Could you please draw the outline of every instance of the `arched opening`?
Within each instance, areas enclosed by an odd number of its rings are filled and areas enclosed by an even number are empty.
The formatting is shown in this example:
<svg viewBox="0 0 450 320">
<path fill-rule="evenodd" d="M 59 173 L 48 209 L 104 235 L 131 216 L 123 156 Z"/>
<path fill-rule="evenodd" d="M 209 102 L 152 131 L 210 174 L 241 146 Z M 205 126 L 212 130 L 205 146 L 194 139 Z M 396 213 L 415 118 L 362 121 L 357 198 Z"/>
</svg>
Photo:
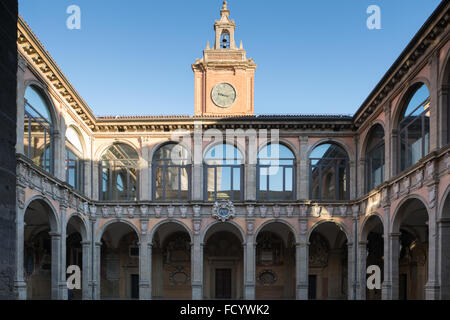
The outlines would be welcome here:
<svg viewBox="0 0 450 320">
<path fill-rule="evenodd" d="M 295 286 L 296 282 L 295 276 L 296 272 L 295 267 L 295 237 L 289 227 L 282 223 L 274 222 L 263 227 L 256 237 L 256 282 L 255 295 L 256 299 L 295 299 L 296 290 Z"/>
<path fill-rule="evenodd" d="M 191 275 L 191 239 L 189 234 L 184 227 L 177 223 L 169 222 L 160 226 L 155 233 L 153 238 L 152 255 L 152 299 L 183 299 L 188 300 L 192 298 Z"/>
<path fill-rule="evenodd" d="M 130 225 L 120 222 L 116 222 L 107 226 L 101 238 L 101 299 L 139 299 L 139 240 L 136 232 Z"/>
<path fill-rule="evenodd" d="M 235 146 L 228 144 L 218 144 L 209 149 L 205 156 L 204 161 L 205 200 L 209 201 L 215 201 L 224 199 L 237 200 L 243 200 L 243 183 L 244 171 L 243 166 L 244 161 L 241 153 Z"/>
<path fill-rule="evenodd" d="M 128 145 L 123 143 L 115 143 L 106 150 L 101 157 L 100 172 L 100 196 L 101 200 L 116 200 L 137 201 L 138 175 L 138 165 L 139 157 L 136 151 Z"/>
<path fill-rule="evenodd" d="M 318 146 L 312 151 L 309 158 L 310 164 L 310 197 L 314 200 L 349 200 L 349 185 L 350 181 L 349 172 L 349 159 L 346 151 L 341 147 L 335 144 L 326 143 Z"/>
<path fill-rule="evenodd" d="M 423 83 L 417 83 L 410 88 L 407 96 L 408 98 L 403 109 L 402 115 L 400 118 L 398 127 L 400 143 L 399 142 L 400 164 L 400 172 L 417 163 L 422 158 L 428 154 L 430 150 L 430 95 L 427 86 Z"/>
<path fill-rule="evenodd" d="M 347 238 L 345 234 L 335 222 L 326 222 L 317 226 L 312 232 L 309 239 L 309 272 L 308 299 L 312 300 L 341 299 L 347 299 L 348 293 L 348 259 Z"/>
<path fill-rule="evenodd" d="M 154 153 L 152 161 L 153 179 L 153 199 L 162 201 L 179 200 L 190 200 L 190 175 L 191 169 L 189 152 L 181 144 L 170 143 L 162 146 Z"/>
<path fill-rule="evenodd" d="M 369 192 L 374 189 L 379 185 L 385 180 L 385 152 L 384 129 L 380 124 L 376 124 L 376 125 L 372 127 L 368 135 L 368 140 L 366 150 L 366 176 L 366 192 Z"/>
<path fill-rule="evenodd" d="M 54 127 L 50 104 L 40 88 L 34 85 L 31 85 L 26 88 L 25 95 L 24 124 L 24 154 L 36 164 L 48 172 L 53 174 L 54 160 Z"/>
<path fill-rule="evenodd" d="M 274 201 L 281 200 L 295 200 L 295 157 L 291 150 L 282 144 L 269 144 L 260 150 L 257 157 L 257 180 L 258 200 Z"/>
<path fill-rule="evenodd" d="M 230 35 L 228 31 L 226 30 L 224 30 L 221 35 L 220 40 L 220 45 L 221 49 L 229 49 L 230 47 Z"/>
<path fill-rule="evenodd" d="M 425 285 L 428 279 L 428 213 L 426 208 L 420 200 L 416 199 L 409 199 L 400 207 L 394 221 L 394 232 L 400 232 L 400 236 L 398 241 L 398 252 L 394 252 L 398 255 L 398 283 L 393 285 L 398 285 L 399 300 L 423 300 L 425 297 Z"/>
<path fill-rule="evenodd" d="M 73 127 L 69 127 L 66 132 L 65 164 L 66 174 L 66 182 L 70 185 L 76 190 L 82 192 L 84 191 L 84 163 L 83 148 L 80 135 Z"/>
<path fill-rule="evenodd" d="M 371 275 L 366 272 L 368 266 L 379 266 L 381 273 L 381 284 L 384 279 L 384 252 L 383 229 L 383 225 L 381 219 L 376 215 L 372 215 L 366 222 L 362 231 L 362 242 L 365 243 L 365 256 L 361 258 L 364 259 L 360 262 L 365 264 L 361 268 L 364 276 L 361 284 L 361 288 L 365 288 L 365 296 L 366 300 L 381 300 L 382 296 L 381 293 L 381 289 L 369 289 L 367 285 L 366 286 L 367 278 Z"/>
<path fill-rule="evenodd" d="M 209 229 L 205 237 L 204 256 L 204 295 L 206 299 L 243 299 L 243 242 L 240 233 L 235 226 L 229 223 L 217 223 Z"/>
<path fill-rule="evenodd" d="M 52 239 L 51 232 L 56 232 L 56 223 L 51 219 L 54 219 L 52 210 L 48 204 L 42 200 L 35 200 L 30 203 L 25 212 L 24 221 L 24 276 L 27 287 L 27 299 L 48 300 L 56 297 L 51 287 L 56 285 L 57 280 L 55 272 L 55 266 L 52 265 L 52 256 L 58 248 L 54 248 L 52 244 Z"/>
<path fill-rule="evenodd" d="M 80 217 L 76 216 L 72 216 L 67 223 L 66 236 L 66 271 L 69 266 L 78 266 L 81 272 L 81 288 L 77 289 L 68 289 L 68 300 L 80 300 L 87 297 L 83 297 L 83 286 L 88 282 L 82 277 L 87 277 L 87 273 L 88 274 L 86 257 L 88 253 L 88 249 L 84 247 L 82 242 L 86 240 L 87 232 L 84 224 Z"/>
<path fill-rule="evenodd" d="M 442 209 L 441 218 L 438 224 L 440 230 L 439 230 L 441 263 L 441 299 L 446 300 L 450 300 L 450 191 L 444 200 Z"/>
</svg>

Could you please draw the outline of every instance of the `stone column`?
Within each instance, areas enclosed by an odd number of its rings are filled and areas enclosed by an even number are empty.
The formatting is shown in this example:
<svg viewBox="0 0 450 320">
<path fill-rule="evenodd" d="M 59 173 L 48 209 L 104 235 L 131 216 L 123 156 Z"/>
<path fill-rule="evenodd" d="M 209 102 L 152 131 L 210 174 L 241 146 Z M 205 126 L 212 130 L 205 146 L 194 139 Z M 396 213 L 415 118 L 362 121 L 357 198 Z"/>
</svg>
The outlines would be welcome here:
<svg viewBox="0 0 450 320">
<path fill-rule="evenodd" d="M 356 261 L 354 243 L 350 241 L 347 245 L 348 255 L 347 275 L 348 281 L 348 300 L 355 300 L 356 298 L 355 292 L 356 293 L 358 289 L 358 285 L 357 280 L 355 277 L 355 259 Z"/>
<path fill-rule="evenodd" d="M 60 258 L 59 265 L 60 263 L 59 276 L 59 285 L 58 283 L 59 291 L 59 299 L 64 300 L 68 300 L 68 291 L 66 279 L 66 241 L 67 237 L 66 230 L 66 212 L 67 208 L 66 204 L 60 204 L 61 237 L 60 238 Z"/>
<path fill-rule="evenodd" d="M 251 135 L 245 139 L 246 143 L 246 150 L 247 158 L 246 156 L 247 161 L 244 168 L 245 178 L 244 192 L 245 200 L 250 201 L 255 201 L 257 196 L 256 194 L 257 192 L 256 188 L 257 170 L 256 166 L 257 162 L 257 157 L 258 149 L 256 146 L 256 135 Z"/>
<path fill-rule="evenodd" d="M 363 240 L 358 242 L 358 269 L 359 269 L 358 278 L 359 286 L 356 299 L 359 300 L 366 300 L 366 289 L 367 283 L 366 285 L 367 265 L 366 266 L 367 258 L 367 241 Z"/>
<path fill-rule="evenodd" d="M 297 160 L 297 200 L 305 200 L 309 199 L 309 164 L 307 150 L 308 152 L 308 136 L 304 135 L 299 137 L 300 148 Z"/>
<path fill-rule="evenodd" d="M 390 254 L 389 258 L 390 262 L 390 270 L 389 278 L 391 281 L 391 290 L 389 299 L 394 300 L 399 300 L 399 265 L 400 243 L 400 239 L 401 233 L 389 233 L 390 250 Z M 386 260 L 386 255 L 385 258 Z"/>
<path fill-rule="evenodd" d="M 100 300 L 101 296 L 101 246 L 101 242 L 95 242 L 93 246 L 94 253 L 93 255 L 94 259 L 93 264 L 93 271 L 94 273 L 92 278 L 91 287 L 93 300 Z"/>
<path fill-rule="evenodd" d="M 17 299 L 22 300 L 27 300 L 27 285 L 24 279 L 24 218 L 25 210 L 23 205 L 16 205 L 16 253 L 16 272 L 14 284 L 17 295 Z"/>
<path fill-rule="evenodd" d="M 383 225 L 383 239 L 384 257 L 383 264 L 384 262 L 383 271 L 384 275 L 383 279 L 382 288 L 382 300 L 392 300 L 392 281 L 390 269 L 391 267 L 390 260 L 391 262 L 391 256 L 390 237 L 388 236 L 390 232 L 389 228 L 390 222 L 390 205 L 385 205 L 384 208 L 384 218 L 385 222 Z"/>
<path fill-rule="evenodd" d="M 139 174 L 140 178 L 139 185 L 139 200 L 144 201 L 151 200 L 151 190 L 152 190 L 151 186 L 152 182 L 151 177 L 151 160 L 149 160 L 148 144 L 142 147 L 142 157 L 139 162 Z"/>
<path fill-rule="evenodd" d="M 349 196 L 350 194 L 350 199 L 354 199 L 358 196 L 356 195 L 357 191 L 356 178 L 357 167 L 355 161 L 350 160 L 352 161 L 349 162 L 350 178 L 350 189 Z"/>
<path fill-rule="evenodd" d="M 25 87 L 24 78 L 24 74 L 26 69 L 28 65 L 25 59 L 19 54 L 18 55 L 17 81 L 17 96 L 16 100 L 17 108 L 17 122 L 16 139 L 17 137 L 16 144 L 16 153 L 26 154 L 28 150 L 24 150 L 24 112 L 25 106 L 24 97 L 26 88 Z"/>
<path fill-rule="evenodd" d="M 199 234 L 194 234 L 194 240 L 192 244 L 191 255 L 191 276 L 192 296 L 192 300 L 203 300 L 203 243 L 201 243 L 201 239 Z"/>
<path fill-rule="evenodd" d="M 386 104 L 384 107 L 385 119 L 384 138 L 385 144 L 385 172 L 384 181 L 388 181 L 392 176 L 392 170 L 391 172 L 392 167 L 391 160 L 392 159 L 391 152 L 391 119 L 390 104 Z"/>
<path fill-rule="evenodd" d="M 399 171 L 400 173 L 400 156 L 398 148 L 398 130 L 394 128 L 393 127 L 390 139 L 391 144 L 390 149 L 390 156 L 389 160 L 390 164 L 390 177 L 391 177 L 395 176 Z"/>
<path fill-rule="evenodd" d="M 450 130 L 448 127 L 450 122 L 449 119 L 450 116 L 448 107 L 449 99 L 448 91 L 449 89 L 448 85 L 443 85 L 438 91 L 438 98 L 439 112 L 441 116 L 438 118 L 439 134 L 440 132 L 439 139 L 439 148 L 443 147 L 450 142 L 448 139 L 448 130 Z"/>
<path fill-rule="evenodd" d="M 361 157 L 358 162 L 358 169 L 357 167 L 358 172 L 357 191 L 357 197 L 361 197 L 362 196 L 366 193 L 366 189 L 367 181 L 366 172 L 365 167 L 366 169 L 366 162 L 365 155 L 364 153 Z M 361 151 L 364 152 L 364 151 L 365 150 Z"/>
<path fill-rule="evenodd" d="M 92 264 L 91 255 L 91 241 L 83 241 L 81 242 L 82 248 L 82 260 L 83 258 L 82 265 L 82 299 L 85 300 L 91 300 L 92 296 L 91 295 L 90 289 L 89 282 L 91 278 L 91 268 Z"/>
<path fill-rule="evenodd" d="M 202 134 L 202 125 L 198 122 L 194 122 L 194 137 L 193 152 L 192 150 L 193 155 L 192 176 L 192 200 L 199 201 L 203 200 L 203 194 L 204 189 L 203 184 L 203 157 Z"/>
<path fill-rule="evenodd" d="M 141 241 L 139 244 L 139 300 L 151 300 L 151 280 L 152 250 L 152 246 L 147 233 L 141 235 Z"/>
<path fill-rule="evenodd" d="M 429 79 L 430 83 L 430 92 L 429 90 L 431 100 L 430 101 L 430 152 L 438 149 L 439 145 L 440 136 L 443 131 L 439 131 L 440 127 L 439 119 L 443 118 L 440 113 L 438 99 L 438 86 L 440 70 L 439 69 L 439 51 L 436 51 L 431 58 L 430 63 L 430 75 Z"/>
<path fill-rule="evenodd" d="M 51 238 L 51 296 L 52 300 L 56 300 L 61 299 L 59 287 L 60 273 L 60 269 L 62 266 L 60 265 L 61 261 L 61 234 L 56 232 L 50 232 L 49 234 Z"/>
<path fill-rule="evenodd" d="M 256 244 L 253 233 L 249 233 L 251 234 L 247 234 L 246 242 L 243 246 L 244 254 L 244 300 L 255 300 L 255 283 L 256 279 L 255 272 L 256 266 L 255 261 L 256 257 L 255 254 L 256 248 Z M 247 221 L 247 233 L 249 230 L 249 224 L 253 224 L 253 221 Z M 253 230 L 253 227 L 250 228 Z"/>
<path fill-rule="evenodd" d="M 296 300 L 308 300 L 308 288 L 309 282 L 308 284 L 309 274 L 309 244 L 305 236 L 300 236 L 300 242 L 296 243 L 296 255 L 295 259 L 296 277 Z"/>
<path fill-rule="evenodd" d="M 428 231 L 428 246 L 429 244 L 427 261 L 428 263 L 428 279 L 425 285 L 425 300 L 435 300 L 439 299 L 440 291 L 438 272 L 439 272 L 438 263 L 438 256 L 439 240 L 437 226 L 436 222 L 437 210 L 437 206 L 435 203 L 434 207 L 429 210 Z M 447 270 L 443 272 L 449 272 Z"/>
<path fill-rule="evenodd" d="M 450 218 L 442 218 L 438 221 L 439 247 L 439 264 L 438 273 L 440 276 L 440 300 L 450 300 L 450 275 L 447 270 L 450 270 Z"/>
</svg>

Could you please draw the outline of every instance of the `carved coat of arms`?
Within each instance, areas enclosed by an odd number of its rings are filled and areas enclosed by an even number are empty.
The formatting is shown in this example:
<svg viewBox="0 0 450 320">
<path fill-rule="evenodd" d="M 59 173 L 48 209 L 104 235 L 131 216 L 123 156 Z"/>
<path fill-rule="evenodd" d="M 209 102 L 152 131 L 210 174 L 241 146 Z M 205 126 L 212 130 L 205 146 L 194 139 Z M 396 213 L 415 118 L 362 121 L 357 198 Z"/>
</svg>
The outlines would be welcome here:
<svg viewBox="0 0 450 320">
<path fill-rule="evenodd" d="M 212 214 L 213 217 L 224 222 L 233 218 L 234 218 L 235 214 L 235 209 L 233 203 L 229 200 L 223 200 L 219 201 L 216 201 L 213 207 Z"/>
</svg>

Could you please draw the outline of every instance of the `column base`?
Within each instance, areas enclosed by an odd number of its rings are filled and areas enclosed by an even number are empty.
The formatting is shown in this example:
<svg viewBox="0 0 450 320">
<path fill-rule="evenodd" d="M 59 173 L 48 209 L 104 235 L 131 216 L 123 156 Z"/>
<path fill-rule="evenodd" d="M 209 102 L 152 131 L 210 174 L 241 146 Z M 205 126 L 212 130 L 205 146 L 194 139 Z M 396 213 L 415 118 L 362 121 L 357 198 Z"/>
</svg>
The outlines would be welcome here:
<svg viewBox="0 0 450 320">
<path fill-rule="evenodd" d="M 150 283 L 148 282 L 142 282 L 140 283 L 139 284 L 139 300 L 151 300 L 151 290 Z"/>
<path fill-rule="evenodd" d="M 296 299 L 299 300 L 308 300 L 308 285 L 306 284 L 299 284 L 301 285 L 297 285 L 296 290 Z"/>
<path fill-rule="evenodd" d="M 425 286 L 425 299 L 428 300 L 439 300 L 440 294 L 440 288 L 439 284 L 435 281 L 429 281 Z"/>
<path fill-rule="evenodd" d="M 382 285 L 382 300 L 392 300 L 392 287 L 391 283 L 388 282 L 384 282 Z"/>
<path fill-rule="evenodd" d="M 15 281 L 14 284 L 14 286 L 18 301 L 19 300 L 26 300 L 27 298 L 27 285 L 25 281 Z"/>
<path fill-rule="evenodd" d="M 245 286 L 244 299 L 247 300 L 255 300 L 255 285 L 253 284 L 246 284 Z"/>
<path fill-rule="evenodd" d="M 196 285 L 192 284 L 192 300 L 203 300 L 203 286 L 198 284 Z"/>
</svg>

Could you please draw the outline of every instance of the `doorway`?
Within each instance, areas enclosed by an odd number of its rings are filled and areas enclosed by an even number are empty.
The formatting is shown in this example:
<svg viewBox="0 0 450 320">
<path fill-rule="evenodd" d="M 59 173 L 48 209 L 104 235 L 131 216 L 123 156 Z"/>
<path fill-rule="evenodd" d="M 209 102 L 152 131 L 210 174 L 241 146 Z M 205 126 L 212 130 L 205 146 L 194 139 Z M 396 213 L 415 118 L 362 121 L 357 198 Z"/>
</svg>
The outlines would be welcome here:
<svg viewBox="0 0 450 320">
<path fill-rule="evenodd" d="M 132 274 L 131 277 L 131 299 L 139 299 L 139 275 L 137 274 Z"/>
<path fill-rule="evenodd" d="M 220 269 L 216 269 L 215 274 L 215 298 L 218 299 L 231 299 L 231 287 L 232 281 L 231 277 L 232 271 L 230 268 L 222 268 Z"/>
</svg>

